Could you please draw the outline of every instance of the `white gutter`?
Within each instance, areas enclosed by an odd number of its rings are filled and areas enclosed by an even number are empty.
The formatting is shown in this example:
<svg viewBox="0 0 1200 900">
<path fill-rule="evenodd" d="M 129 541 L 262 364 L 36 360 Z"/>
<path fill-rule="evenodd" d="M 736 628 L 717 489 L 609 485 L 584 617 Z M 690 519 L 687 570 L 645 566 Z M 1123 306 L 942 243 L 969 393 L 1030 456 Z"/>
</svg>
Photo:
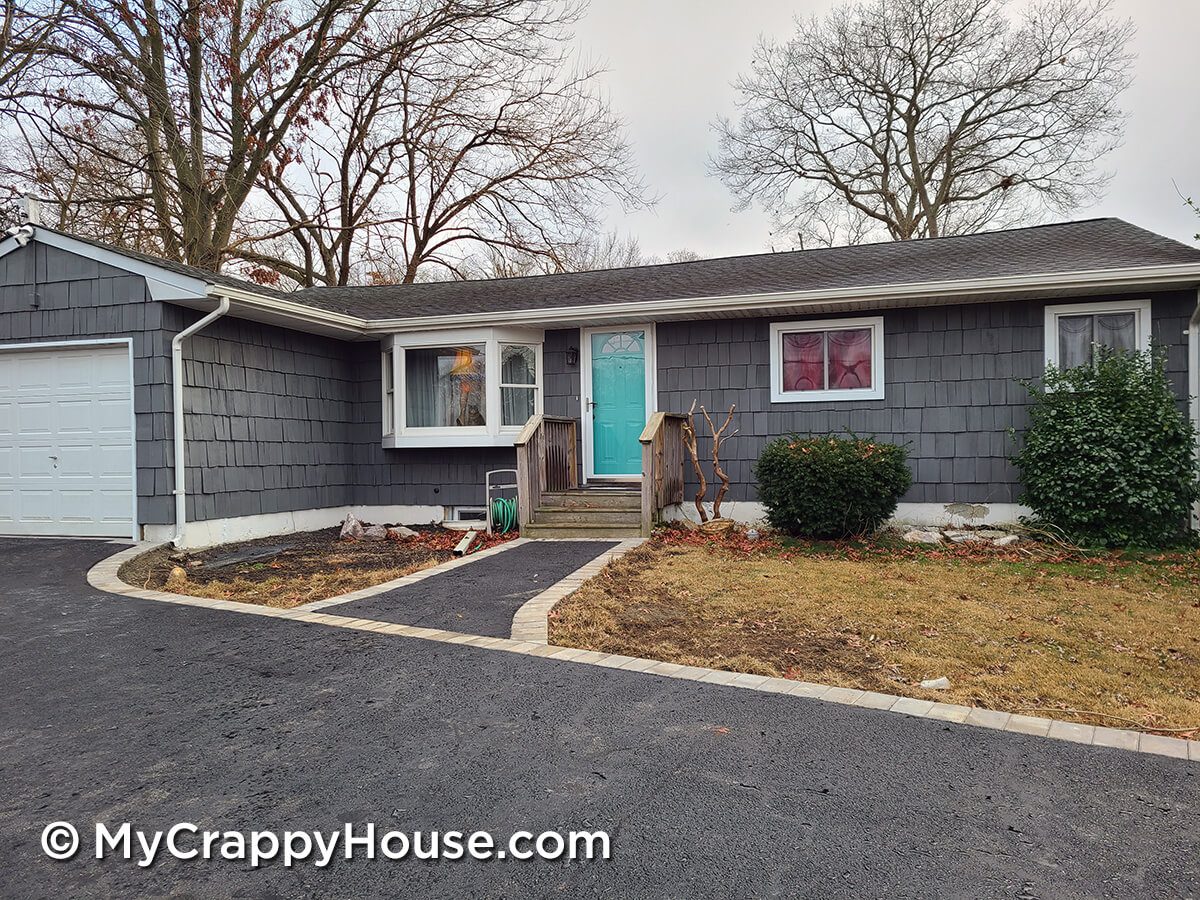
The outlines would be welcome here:
<svg viewBox="0 0 1200 900">
<path fill-rule="evenodd" d="M 173 541 L 176 548 L 182 548 L 186 521 L 186 460 L 185 447 L 183 361 L 182 350 L 184 341 L 227 313 L 230 308 L 230 298 L 221 297 L 217 308 L 174 336 L 171 343 L 172 352 L 173 426 L 174 459 L 175 535 Z"/>
<path fill-rule="evenodd" d="M 270 312 L 311 324 L 329 326 L 362 336 L 370 322 L 360 317 L 327 310 L 284 299 L 264 296 L 245 289 L 222 285 L 210 285 L 207 292 L 210 298 L 217 299 L 222 297 L 236 301 L 241 306 Z"/>
</svg>

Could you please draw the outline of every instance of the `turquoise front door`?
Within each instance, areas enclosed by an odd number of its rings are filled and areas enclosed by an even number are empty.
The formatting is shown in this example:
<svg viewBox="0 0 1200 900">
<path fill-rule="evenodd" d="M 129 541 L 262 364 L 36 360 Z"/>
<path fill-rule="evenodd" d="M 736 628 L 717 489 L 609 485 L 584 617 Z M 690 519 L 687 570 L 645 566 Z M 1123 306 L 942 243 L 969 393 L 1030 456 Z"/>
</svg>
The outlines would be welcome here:
<svg viewBox="0 0 1200 900">
<path fill-rule="evenodd" d="M 642 329 L 624 331 L 598 332 L 590 334 L 591 376 L 592 454 L 593 474 L 599 476 L 636 476 L 641 474 L 641 450 L 639 438 L 646 422 L 646 332 Z"/>
</svg>

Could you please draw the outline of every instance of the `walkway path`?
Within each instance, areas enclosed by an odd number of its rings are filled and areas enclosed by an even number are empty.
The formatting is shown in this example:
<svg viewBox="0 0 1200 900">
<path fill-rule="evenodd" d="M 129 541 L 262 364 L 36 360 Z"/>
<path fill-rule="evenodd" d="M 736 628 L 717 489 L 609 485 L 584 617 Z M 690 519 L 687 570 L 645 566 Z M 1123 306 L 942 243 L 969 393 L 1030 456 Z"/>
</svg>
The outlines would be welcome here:
<svg viewBox="0 0 1200 900">
<path fill-rule="evenodd" d="M 501 638 L 509 638 L 514 614 L 527 601 L 616 545 L 615 541 L 534 541 L 388 592 L 321 609 L 331 614 Z"/>
</svg>

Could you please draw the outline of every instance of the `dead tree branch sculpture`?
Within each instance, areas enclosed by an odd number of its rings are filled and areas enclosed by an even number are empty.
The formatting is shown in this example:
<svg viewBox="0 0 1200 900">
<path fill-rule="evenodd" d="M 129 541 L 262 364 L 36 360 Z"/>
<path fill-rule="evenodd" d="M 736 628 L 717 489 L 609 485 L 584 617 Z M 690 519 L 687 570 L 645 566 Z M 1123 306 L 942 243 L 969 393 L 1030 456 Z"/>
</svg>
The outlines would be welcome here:
<svg viewBox="0 0 1200 900">
<path fill-rule="evenodd" d="M 699 488 L 695 496 L 695 503 L 701 523 L 708 522 L 708 517 L 703 505 L 703 501 L 707 491 L 707 482 L 699 461 L 698 455 L 694 413 L 698 402 L 694 399 L 692 405 L 682 426 L 684 444 L 688 451 L 699 482 Z"/>
<path fill-rule="evenodd" d="M 701 411 L 704 416 L 713 435 L 712 456 L 714 476 L 721 481 L 721 485 L 716 494 L 713 506 L 713 520 L 721 518 L 721 505 L 730 485 L 730 479 L 722 467 L 720 461 L 720 449 L 724 440 L 734 437 L 738 432 L 737 428 L 726 437 L 724 433 L 732 421 L 736 405 L 731 404 L 725 420 L 719 429 L 715 427 L 714 423 L 704 407 L 700 407 Z"/>
</svg>

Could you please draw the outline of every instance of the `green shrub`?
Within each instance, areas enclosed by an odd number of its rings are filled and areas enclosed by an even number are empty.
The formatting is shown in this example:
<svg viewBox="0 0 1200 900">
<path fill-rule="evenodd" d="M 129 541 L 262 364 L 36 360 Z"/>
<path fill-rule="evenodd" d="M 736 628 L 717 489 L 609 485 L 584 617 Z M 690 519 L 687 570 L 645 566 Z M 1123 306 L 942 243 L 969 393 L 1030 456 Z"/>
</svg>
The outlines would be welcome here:
<svg viewBox="0 0 1200 900">
<path fill-rule="evenodd" d="M 765 447 L 755 467 L 759 496 L 767 511 L 767 519 L 771 525 L 796 536 L 823 539 L 865 534 L 875 530 L 892 515 L 899 499 L 911 484 L 911 474 L 906 462 L 907 451 L 899 446 L 853 436 L 808 438 L 793 436 L 775 440 Z"/>
<path fill-rule="evenodd" d="M 1090 546 L 1153 546 L 1174 543 L 1184 536 L 1190 511 L 1199 491 L 1195 458 L 1196 428 L 1180 411 L 1166 374 L 1162 352 L 1118 353 L 1101 351 L 1095 364 L 1066 370 L 1048 369 L 1042 384 L 1025 383 L 1033 400 L 1023 446 L 1013 458 L 1026 489 L 1022 501 L 1033 509 L 1038 520 L 1060 528 L 1071 541 Z"/>
</svg>

